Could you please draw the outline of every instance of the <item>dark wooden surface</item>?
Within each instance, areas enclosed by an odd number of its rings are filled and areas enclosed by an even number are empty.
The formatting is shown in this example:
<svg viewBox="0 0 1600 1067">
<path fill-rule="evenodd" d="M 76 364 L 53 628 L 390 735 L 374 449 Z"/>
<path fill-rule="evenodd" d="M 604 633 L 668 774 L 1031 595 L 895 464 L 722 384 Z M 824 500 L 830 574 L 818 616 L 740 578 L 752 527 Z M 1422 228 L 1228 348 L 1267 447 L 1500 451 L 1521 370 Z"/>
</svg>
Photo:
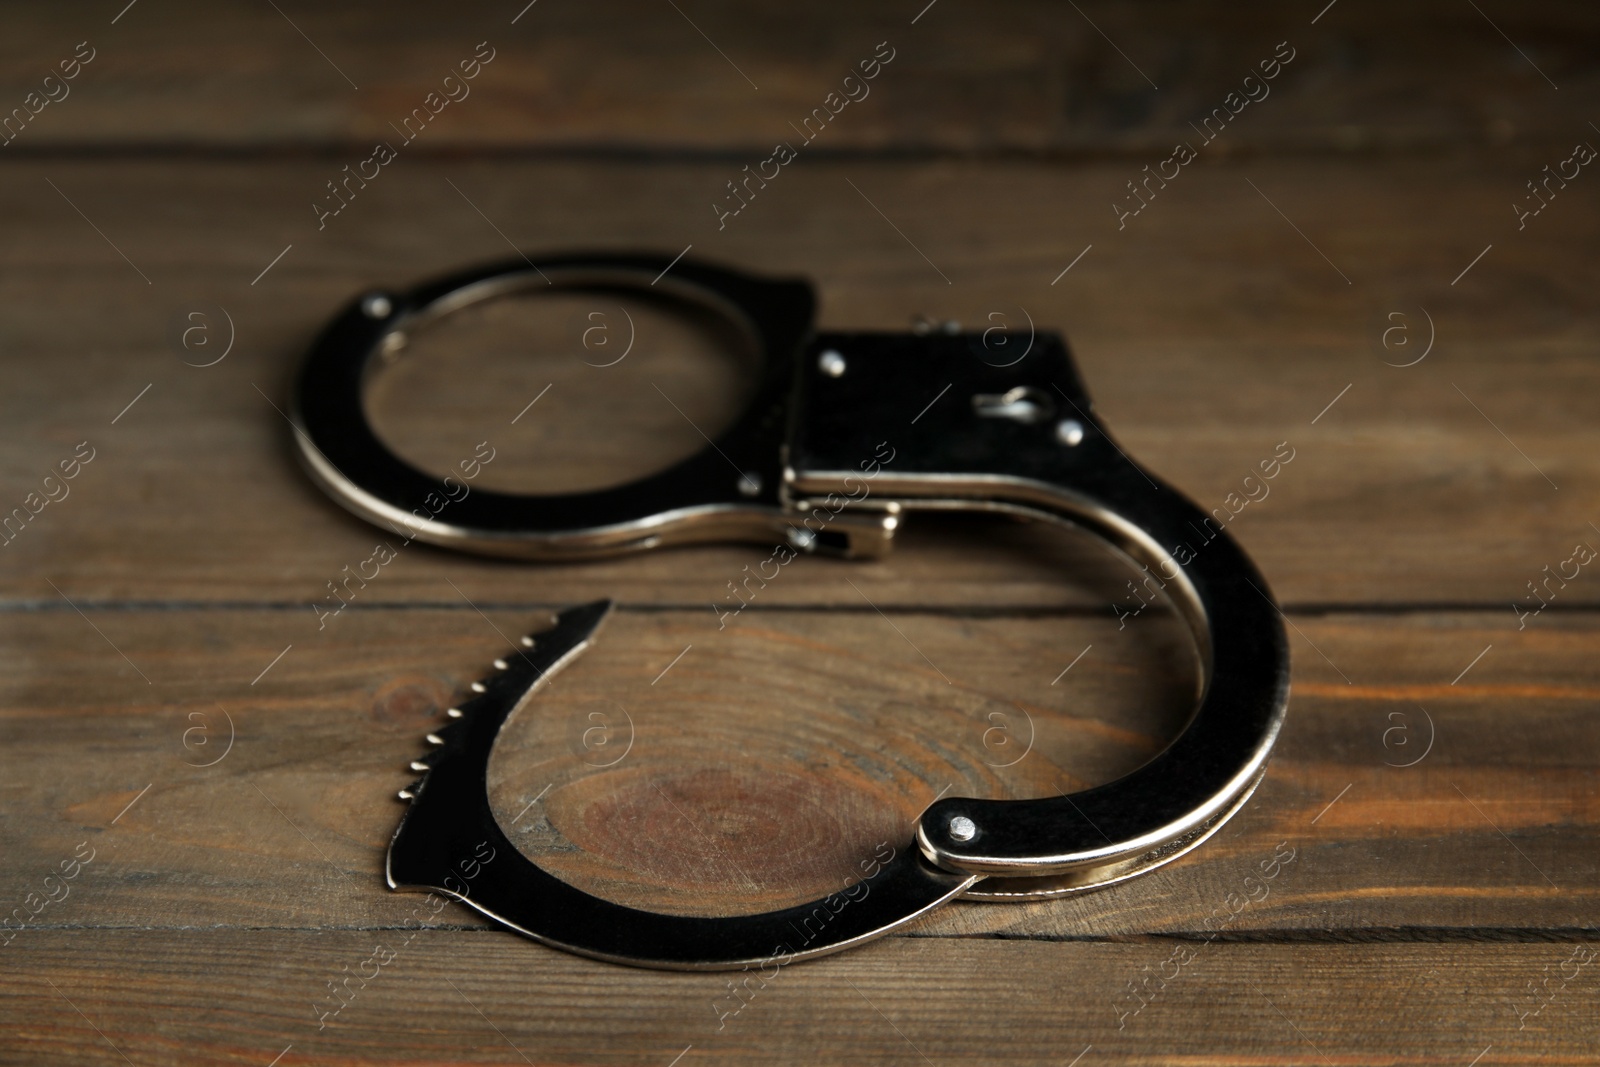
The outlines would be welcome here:
<svg viewBox="0 0 1600 1067">
<path fill-rule="evenodd" d="M 1593 1063 L 1598 1057 L 1600 579 L 1585 568 L 1526 620 L 1512 606 L 1581 542 L 1600 547 L 1594 260 L 1600 215 L 1587 167 L 1519 230 L 1527 182 L 1600 137 L 1600 16 L 1583 4 L 1269 4 L 597 5 L 179 6 L 141 3 L 4 11 L 0 105 L 16 106 L 86 39 L 95 58 L 0 151 L 0 514 L 88 441 L 94 459 L 0 551 L 0 906 L 38 912 L 0 948 L 0 1063 L 941 1063 Z M 1211 509 L 1285 441 L 1295 459 L 1231 524 L 1288 609 L 1295 666 L 1290 717 L 1265 783 L 1245 810 L 1199 851 L 1154 874 L 1094 895 L 1021 905 L 957 904 L 874 946 L 784 971 L 728 1018 L 726 976 L 649 973 L 584 961 L 513 938 L 453 905 L 435 916 L 382 886 L 382 855 L 423 736 L 506 644 L 563 606 L 609 594 L 620 602 L 596 646 L 516 719 L 494 755 L 491 797 L 518 845 L 575 885 L 636 906 L 706 915 L 756 911 L 824 893 L 937 795 L 1042 796 L 1109 780 L 1148 759 L 1183 723 L 1192 653 L 1172 616 L 1147 613 L 1121 629 L 1111 610 L 1127 575 L 1095 544 L 1015 522 L 917 518 L 881 562 L 797 561 L 723 630 L 712 607 L 763 549 L 711 546 L 566 567 L 497 564 L 412 545 L 321 629 L 314 604 L 384 536 L 327 501 L 294 465 L 281 406 L 308 340 L 352 294 L 524 249 L 650 248 L 815 279 L 827 328 L 903 328 L 914 313 L 982 325 L 995 313 L 1065 330 L 1100 411 L 1129 452 Z M 626 479 L 700 443 L 658 389 L 706 429 L 731 416 L 749 372 L 703 326 L 631 301 L 641 344 L 616 368 L 586 366 L 571 343 L 585 301 L 521 299 L 472 311 L 419 338 L 370 398 L 381 431 L 411 459 L 438 469 L 492 440 L 484 484 L 546 491 Z M 885 39 L 896 57 L 798 160 L 720 232 L 710 204 Z M 321 231 L 310 204 L 485 39 L 494 61 Z M 1295 59 L 1122 229 L 1110 205 L 1285 40 Z M 335 1017 L 326 986 L 382 949 L 394 959 Z M 1202 924 L 1266 864 L 1279 872 L 1215 942 Z M 197 309 L 212 348 L 178 342 Z"/>
</svg>

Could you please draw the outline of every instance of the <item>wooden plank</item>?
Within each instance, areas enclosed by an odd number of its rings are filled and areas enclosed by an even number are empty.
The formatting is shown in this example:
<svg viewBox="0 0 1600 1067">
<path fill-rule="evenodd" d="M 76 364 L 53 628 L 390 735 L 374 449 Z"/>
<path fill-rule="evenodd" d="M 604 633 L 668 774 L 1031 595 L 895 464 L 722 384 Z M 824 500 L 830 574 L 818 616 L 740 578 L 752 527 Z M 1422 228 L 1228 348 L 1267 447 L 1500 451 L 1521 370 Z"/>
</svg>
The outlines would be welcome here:
<svg viewBox="0 0 1600 1067">
<path fill-rule="evenodd" d="M 1454 162 L 1261 163 L 1196 166 L 1119 231 L 1108 204 L 1129 174 L 1127 166 L 806 163 L 719 234 L 709 206 L 725 165 L 473 164 L 400 159 L 319 233 L 308 205 L 335 168 L 326 163 L 14 163 L 0 178 L 15 268 L 0 275 L 0 352 L 11 362 L 0 407 L 7 506 L 15 507 L 83 440 L 99 451 L 71 493 L 5 547 L 10 602 L 56 602 L 46 576 L 75 600 L 313 603 L 384 534 L 341 513 L 294 468 L 282 409 L 295 364 L 323 321 L 356 292 L 509 253 L 501 233 L 532 248 L 628 243 L 817 278 L 825 326 L 899 328 L 915 310 L 981 324 L 995 313 L 1067 329 L 1102 415 L 1130 452 L 1211 510 L 1238 507 L 1243 477 L 1284 444 L 1296 456 L 1263 499 L 1229 522 L 1289 604 L 1510 604 L 1595 533 L 1585 491 L 1597 483 L 1589 394 L 1596 337 L 1582 253 L 1600 228 L 1592 198 L 1564 196 L 1519 234 L 1505 202 L 1537 168 L 1514 161 L 1465 172 Z M 697 440 L 691 421 L 716 422 L 724 363 L 696 361 L 692 326 L 645 337 L 638 357 L 606 371 L 583 363 L 571 307 L 494 310 L 420 350 L 384 402 L 392 425 L 414 424 L 411 453 L 448 466 L 487 438 L 499 452 L 490 476 L 534 487 L 628 472 Z M 1127 575 L 1108 578 L 1103 561 L 1042 528 L 917 520 L 898 555 L 874 564 L 803 561 L 769 602 L 861 606 L 848 578 L 877 605 L 1107 607 Z M 709 609 L 764 548 L 693 550 L 569 568 L 488 565 L 413 546 L 385 572 L 368 603 L 456 602 L 461 594 L 486 602 L 565 604 L 601 595 Z M 204 305 L 221 344 L 223 308 L 236 324 L 234 351 L 207 370 L 170 338 Z M 1579 578 L 1556 591 L 1561 605 L 1596 605 L 1600 587 Z M 528 365 L 520 356 L 542 338 L 568 355 Z M 1423 341 L 1431 318 L 1438 344 L 1421 364 L 1399 369 Z M 935 396 L 938 386 L 907 382 L 908 414 Z M 847 182 L 853 182 L 918 245 L 913 249 Z M 692 416 L 686 421 L 662 401 L 660 387 Z"/>
<path fill-rule="evenodd" d="M 492 795 L 502 826 L 563 878 L 609 898 L 661 910 L 730 913 L 800 902 L 829 892 L 881 843 L 908 847 L 911 821 L 935 795 L 1039 796 L 1110 779 L 1148 758 L 1183 719 L 1182 647 L 1173 620 L 1146 615 L 1119 633 L 1114 620 L 860 613 L 752 610 L 719 632 L 709 613 L 622 612 L 609 621 L 599 643 L 507 729 L 495 757 Z M 70 900 L 37 920 L 44 925 L 313 927 L 396 924 L 417 901 L 381 888 L 382 853 L 402 811 L 393 798 L 449 702 L 534 621 L 525 611 L 351 611 L 318 633 L 309 611 L 63 611 L 0 614 L 0 740 L 13 771 L 0 780 L 0 836 L 20 897 L 86 839 L 98 853 Z M 1588 613 L 1547 616 L 1517 635 L 1479 614 L 1302 617 L 1295 621 L 1296 689 L 1287 726 L 1266 781 L 1243 813 L 1194 855 L 1148 877 L 1092 895 L 1026 905 L 965 905 L 944 909 L 915 929 L 915 935 L 1072 939 L 1159 933 L 1193 935 L 1237 909 L 1229 934 L 1371 939 L 1409 930 L 1444 937 L 1593 929 L 1598 883 L 1590 848 L 1600 816 L 1591 782 L 1599 696 L 1588 660 L 1600 619 Z M 467 911 L 451 908 L 447 922 L 478 925 Z"/>
<path fill-rule="evenodd" d="M 405 136 L 396 128 L 419 106 L 437 110 L 415 137 L 420 151 L 557 149 L 738 151 L 755 164 L 818 108 L 840 109 L 814 138 L 817 151 L 1166 153 L 1216 108 L 1240 108 L 1224 139 L 1228 151 L 1367 151 L 1551 141 L 1566 146 L 1585 133 L 1593 76 L 1587 60 L 1600 42 L 1594 12 L 1583 3 L 1542 3 L 1484 13 L 1441 0 L 1404 7 L 1346 0 L 1321 16 L 1256 0 L 1220 11 L 1171 1 L 1132 8 L 1102 0 L 1068 11 L 1049 3 L 946 4 L 918 14 L 915 5 L 736 5 L 716 3 L 641 6 L 622 19 L 594 5 L 463 5 L 442 25 L 431 7 L 413 0 L 387 7 L 382 16 L 301 4 L 241 6 L 196 13 L 179 6 L 19 13 L 0 48 L 0 101 L 36 108 L 9 145 L 11 152 L 152 145 L 251 150 L 359 145 Z M 483 41 L 492 60 L 470 83 L 443 83 Z M 43 82 L 86 40 L 93 59 L 71 82 Z M 872 82 L 844 85 L 877 52 L 894 57 Z M 1277 55 L 1294 57 L 1270 82 L 1243 82 Z M 827 95 L 848 90 L 861 99 L 849 105 Z"/>
<path fill-rule="evenodd" d="M 729 975 L 644 973 L 586 961 L 488 933 L 398 928 L 359 931 L 49 931 L 20 938 L 5 951 L 16 982 L 0 1022 L 9 1051 L 29 1061 L 216 1063 L 346 1063 L 645 1064 L 865 1062 L 914 1065 L 982 1062 L 1011 1065 L 1126 1063 L 1432 1064 L 1589 1063 L 1596 1040 L 1594 944 L 1188 945 L 1167 941 L 1055 945 L 986 941 L 894 941 L 829 959 L 741 977 L 742 999 L 729 992 Z M 1128 989 L 1159 969 L 1147 1007 L 1130 1017 Z M 340 1000 L 327 987 L 352 975 Z M 1547 981 L 1542 1002 L 1528 993 Z"/>
<path fill-rule="evenodd" d="M 1547 580 L 1548 611 L 1514 610 L 1595 528 L 1591 264 L 1600 218 L 1581 186 L 1517 224 L 1526 183 L 1589 137 L 1600 17 L 1587 5 L 1232 5 L 807 5 L 481 5 L 439 13 L 409 0 L 373 14 L 284 3 L 204 12 L 116 0 L 103 11 L 13 11 L 0 38 L 0 97 L 18 105 L 84 39 L 96 49 L 65 98 L 20 121 L 1 175 L 0 512 L 27 525 L 0 538 L 0 840 L 15 923 L 1 930 L 0 1060 L 21 1062 L 742 1063 L 1592 1062 L 1596 1045 L 1596 592 L 1583 577 Z M 863 951 L 762 977 L 646 973 L 574 959 L 382 887 L 382 851 L 402 809 L 390 798 L 445 708 L 551 606 L 621 594 L 602 640 L 511 726 L 496 753 L 491 798 L 519 845 L 564 879 L 614 900 L 670 912 L 733 915 L 825 894 L 938 795 L 1042 796 L 1112 778 L 1148 758 L 1180 727 L 1193 681 L 1186 640 L 1169 614 L 1112 617 L 1128 574 L 1093 545 L 1035 525 L 916 517 L 895 556 L 869 565 L 799 560 L 734 616 L 728 590 L 766 550 L 713 547 L 582 566 L 519 568 L 408 546 L 334 616 L 329 590 L 388 536 L 341 513 L 295 472 L 281 413 L 294 363 L 325 319 L 351 295 L 508 252 L 642 245 L 817 279 L 827 327 L 902 328 L 909 315 L 1066 327 L 1102 413 L 1130 451 L 1211 509 L 1269 454 L 1295 451 L 1269 495 L 1229 520 L 1291 608 L 1296 695 L 1269 777 L 1242 814 L 1195 854 L 1125 887 L 1025 906 L 958 903 Z M 418 336 L 371 397 L 381 430 L 419 464 L 448 469 L 485 439 L 498 449 L 480 484 L 547 491 L 623 479 L 693 449 L 729 415 L 749 374 L 716 328 L 639 302 L 507 301 Z M 870 88 L 736 215 L 717 220 L 727 181 L 766 156 L 881 39 L 896 50 Z M 1295 59 L 1180 175 L 1131 189 L 1208 115 L 1283 40 Z M 413 141 L 396 127 L 481 39 L 495 58 Z M 582 331 L 626 308 L 641 340 L 625 364 L 598 368 Z M 326 184 L 392 137 L 401 154 L 331 216 Z M 44 475 L 77 462 L 70 495 L 39 512 Z M 905 382 L 908 417 L 940 383 Z M 203 309 L 205 347 L 178 343 Z"/>
</svg>

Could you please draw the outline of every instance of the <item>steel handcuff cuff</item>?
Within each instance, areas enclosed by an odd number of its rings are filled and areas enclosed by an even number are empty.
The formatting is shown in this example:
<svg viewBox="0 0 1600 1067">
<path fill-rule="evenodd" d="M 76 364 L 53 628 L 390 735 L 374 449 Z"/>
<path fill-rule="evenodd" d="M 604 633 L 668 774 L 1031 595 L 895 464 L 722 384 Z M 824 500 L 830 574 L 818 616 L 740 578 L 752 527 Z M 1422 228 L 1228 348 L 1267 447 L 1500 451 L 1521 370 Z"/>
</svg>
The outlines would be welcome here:
<svg viewBox="0 0 1600 1067">
<path fill-rule="evenodd" d="M 301 460 L 313 479 L 346 508 L 374 523 L 401 524 L 416 538 L 448 548 L 523 559 L 575 560 L 685 543 L 787 541 L 792 548 L 858 558 L 882 555 L 905 516 L 919 510 L 1005 513 L 1087 529 L 1158 575 L 1193 635 L 1202 665 L 1197 705 L 1181 735 L 1146 765 L 1108 784 L 1060 797 L 1027 800 L 939 799 L 920 814 L 913 848 L 900 848 L 861 892 L 761 914 L 705 917 L 651 913 L 607 901 L 561 881 L 518 852 L 492 814 L 488 788 L 489 755 L 503 725 L 528 695 L 586 648 L 611 605 L 603 601 L 562 611 L 550 630 L 526 638 L 433 735 L 387 858 L 391 889 L 439 889 L 517 932 L 579 954 L 627 964 L 674 969 L 730 969 L 826 954 L 881 936 L 956 897 L 1024 900 L 1101 888 L 1146 872 L 1193 849 L 1242 806 L 1260 780 L 1286 712 L 1289 671 L 1285 629 L 1267 584 L 1238 544 L 1186 498 L 1129 459 L 1098 421 L 1062 338 L 1036 331 L 1023 357 L 997 358 L 977 333 L 814 332 L 815 295 L 806 281 L 759 278 L 697 261 L 642 254 L 570 254 L 473 268 L 405 292 L 371 292 L 345 308 L 315 343 L 295 387 L 292 418 Z M 546 288 L 661 295 L 722 314 L 743 329 L 763 360 L 748 408 L 709 447 L 666 470 L 620 487 L 560 495 L 526 495 L 476 489 L 437 515 L 424 504 L 442 483 L 395 455 L 377 436 L 364 413 L 363 390 L 379 353 L 396 351 L 407 332 L 460 308 L 506 293 Z M 863 495 L 816 533 L 803 521 L 819 500 L 841 493 L 886 440 L 892 451 Z M 477 841 L 496 850 L 469 887 L 452 874 Z M 933 405 L 907 385 L 945 382 L 951 389 Z"/>
</svg>

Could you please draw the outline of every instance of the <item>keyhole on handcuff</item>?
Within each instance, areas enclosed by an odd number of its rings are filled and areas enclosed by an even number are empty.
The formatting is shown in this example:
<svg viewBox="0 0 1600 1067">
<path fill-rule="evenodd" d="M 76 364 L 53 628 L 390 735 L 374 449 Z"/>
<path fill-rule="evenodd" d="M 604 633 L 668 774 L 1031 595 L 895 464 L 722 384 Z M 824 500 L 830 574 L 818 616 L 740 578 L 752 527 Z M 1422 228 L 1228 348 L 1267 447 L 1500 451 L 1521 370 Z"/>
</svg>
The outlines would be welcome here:
<svg viewBox="0 0 1600 1067">
<path fill-rule="evenodd" d="M 1043 422 L 1055 416 L 1056 402 L 1044 390 L 1031 386 L 1020 386 L 1001 394 L 977 394 L 972 397 L 973 406 L 977 414 L 984 417 L 1003 418 L 1030 425 Z"/>
</svg>

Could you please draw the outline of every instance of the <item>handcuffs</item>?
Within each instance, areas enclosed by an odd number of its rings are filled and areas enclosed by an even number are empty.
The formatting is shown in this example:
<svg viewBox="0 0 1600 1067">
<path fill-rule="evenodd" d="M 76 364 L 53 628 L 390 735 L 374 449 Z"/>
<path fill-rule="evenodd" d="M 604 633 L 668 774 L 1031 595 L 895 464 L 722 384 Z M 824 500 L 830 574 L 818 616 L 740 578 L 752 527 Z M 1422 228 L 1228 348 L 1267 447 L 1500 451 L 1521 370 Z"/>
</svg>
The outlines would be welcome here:
<svg viewBox="0 0 1600 1067">
<path fill-rule="evenodd" d="M 291 409 L 300 460 L 315 482 L 353 513 L 446 548 L 525 559 L 572 561 L 686 543 L 784 541 L 793 549 L 856 558 L 882 555 L 905 516 L 920 510 L 1004 513 L 1084 528 L 1157 575 L 1193 634 L 1203 666 L 1197 706 L 1182 733 L 1152 761 L 1112 783 L 1054 798 L 1004 801 L 952 796 L 932 803 L 916 821 L 915 848 L 901 848 L 864 883 L 809 904 L 749 916 L 703 917 L 652 913 L 604 900 L 565 883 L 517 851 L 491 812 L 487 772 L 494 741 L 514 710 L 587 647 L 611 606 L 605 600 L 561 611 L 550 629 L 524 639 L 428 739 L 434 748 L 411 767 L 424 774 L 400 795 L 411 802 L 389 847 L 386 875 L 391 889 L 438 889 L 515 931 L 550 945 L 602 960 L 669 969 L 734 969 L 819 956 L 879 937 L 956 897 L 1027 900 L 1100 888 L 1140 875 L 1195 848 L 1243 805 L 1260 780 L 1285 716 L 1289 689 L 1287 635 L 1268 586 L 1235 540 L 1182 495 L 1133 462 L 1099 423 L 1062 338 L 1036 331 L 1022 356 L 1001 358 L 973 333 L 816 332 L 814 290 L 804 281 L 760 278 L 701 262 L 643 254 L 570 254 L 487 265 L 401 292 L 370 292 L 347 307 L 315 342 L 296 383 Z M 764 361 L 746 411 L 707 448 L 669 468 L 620 487 L 555 496 L 475 490 L 436 515 L 425 503 L 442 483 L 398 457 L 377 437 L 365 413 L 362 391 L 380 353 L 395 352 L 408 332 L 475 302 L 536 287 L 614 294 L 649 292 L 722 314 L 743 330 Z M 820 500 L 843 493 L 886 438 L 894 450 L 867 493 L 818 530 L 804 522 Z M 916 386 L 943 382 L 949 391 L 932 405 Z M 487 845 L 496 859 L 483 865 L 467 858 Z"/>
</svg>

